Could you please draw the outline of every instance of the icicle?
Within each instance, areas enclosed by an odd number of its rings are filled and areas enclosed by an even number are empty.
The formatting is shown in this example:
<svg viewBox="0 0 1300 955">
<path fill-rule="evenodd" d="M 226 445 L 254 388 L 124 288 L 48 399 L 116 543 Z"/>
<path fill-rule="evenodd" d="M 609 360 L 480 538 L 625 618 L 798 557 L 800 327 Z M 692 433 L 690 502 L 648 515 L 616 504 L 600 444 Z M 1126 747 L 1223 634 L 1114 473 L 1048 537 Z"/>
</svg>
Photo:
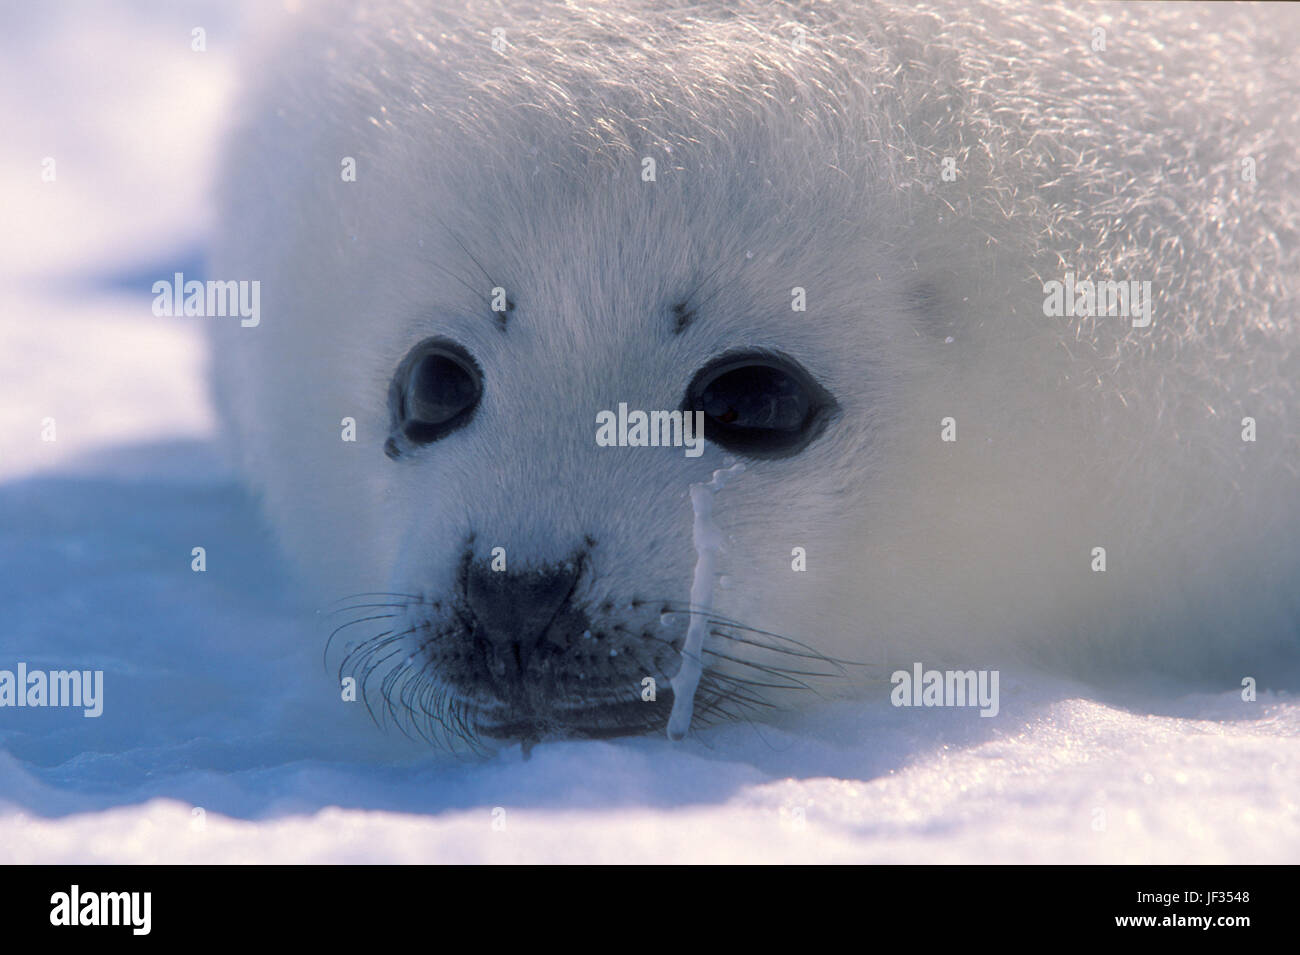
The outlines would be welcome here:
<svg viewBox="0 0 1300 955">
<path fill-rule="evenodd" d="M 744 463 L 738 462 L 730 467 L 714 471 L 710 482 L 690 485 L 690 495 L 694 514 L 693 537 L 697 558 L 690 594 L 691 616 L 681 655 L 681 667 L 671 681 L 674 699 L 667 730 L 670 739 L 681 740 L 688 732 L 692 718 L 695 693 L 702 673 L 703 640 L 708 626 L 708 610 L 712 602 L 716 558 L 723 542 L 722 532 L 712 520 L 713 494 L 724 487 L 730 478 L 745 470 Z"/>
</svg>

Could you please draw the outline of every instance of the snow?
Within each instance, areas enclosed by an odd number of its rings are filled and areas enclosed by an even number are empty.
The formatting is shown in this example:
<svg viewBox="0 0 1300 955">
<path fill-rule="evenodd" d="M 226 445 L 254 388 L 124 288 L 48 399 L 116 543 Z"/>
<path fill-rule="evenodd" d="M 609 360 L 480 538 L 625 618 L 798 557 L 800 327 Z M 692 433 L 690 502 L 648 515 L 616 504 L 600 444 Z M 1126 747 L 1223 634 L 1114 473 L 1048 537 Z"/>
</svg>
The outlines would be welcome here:
<svg viewBox="0 0 1300 955">
<path fill-rule="evenodd" d="M 0 862 L 727 861 L 1059 862 L 1294 862 L 1300 859 L 1300 701 L 1272 694 L 1247 703 L 1233 687 L 1218 695 L 1110 694 L 1032 674 L 1002 673 L 1000 715 L 983 720 L 976 709 L 892 708 L 886 686 L 863 701 L 831 702 L 764 726 L 740 724 L 697 732 L 678 744 L 661 737 L 538 745 L 526 761 L 517 746 L 488 760 L 451 759 L 372 725 L 359 704 L 344 704 L 321 660 L 326 617 L 298 599 L 251 501 L 215 455 L 213 415 L 205 397 L 199 320 L 152 317 L 145 277 L 188 270 L 209 226 L 205 184 L 233 75 L 233 52 L 248 29 L 235 4 L 96 4 L 61 2 L 24 7 L 0 41 L 0 97 L 8 135 L 0 191 L 8 228 L 1 231 L 0 378 L 0 667 L 104 669 L 104 715 L 90 720 L 77 709 L 0 709 Z M 209 52 L 189 51 L 190 28 L 207 25 Z M 42 157 L 57 157 L 57 182 L 40 182 Z M 192 547 L 207 548 L 207 572 L 190 571 Z M 56 419 L 57 441 L 40 440 L 44 418 Z"/>
</svg>

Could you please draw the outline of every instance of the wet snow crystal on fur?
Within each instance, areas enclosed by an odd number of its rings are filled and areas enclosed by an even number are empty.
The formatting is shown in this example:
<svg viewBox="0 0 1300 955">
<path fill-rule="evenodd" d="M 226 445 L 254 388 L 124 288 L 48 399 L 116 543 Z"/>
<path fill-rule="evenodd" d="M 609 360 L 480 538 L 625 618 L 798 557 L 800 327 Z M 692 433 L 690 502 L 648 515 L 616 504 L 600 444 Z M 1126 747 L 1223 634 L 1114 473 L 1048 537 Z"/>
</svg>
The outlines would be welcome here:
<svg viewBox="0 0 1300 955">
<path fill-rule="evenodd" d="M 745 470 L 744 463 L 738 462 L 730 467 L 714 471 L 710 482 L 691 484 L 690 493 L 694 513 L 693 540 L 697 555 L 690 597 L 691 619 L 681 653 L 681 667 L 671 681 L 674 699 L 668 725 L 668 734 L 671 739 L 681 740 L 689 729 L 693 712 L 694 697 L 702 672 L 703 639 L 708 622 L 708 609 L 712 601 L 716 557 L 723 544 L 723 534 L 712 519 L 713 495 L 724 487 L 731 478 Z"/>
</svg>

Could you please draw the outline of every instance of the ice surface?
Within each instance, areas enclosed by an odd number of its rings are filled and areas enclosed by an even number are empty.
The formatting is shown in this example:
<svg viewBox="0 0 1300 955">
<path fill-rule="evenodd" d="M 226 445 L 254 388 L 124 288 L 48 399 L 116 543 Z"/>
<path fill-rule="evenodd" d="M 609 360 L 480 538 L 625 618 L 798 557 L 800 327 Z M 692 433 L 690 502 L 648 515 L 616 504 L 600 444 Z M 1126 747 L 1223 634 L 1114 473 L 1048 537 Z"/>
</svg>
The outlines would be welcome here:
<svg viewBox="0 0 1300 955">
<path fill-rule="evenodd" d="M 974 710 L 893 709 L 885 688 L 863 702 L 826 704 L 767 726 L 736 725 L 700 731 L 676 745 L 661 737 L 538 745 L 526 763 L 516 748 L 486 762 L 451 761 L 373 727 L 359 705 L 345 705 L 319 658 L 327 628 L 296 600 L 251 502 L 214 458 L 198 327 L 184 320 L 152 318 L 146 286 L 129 291 L 113 272 L 156 262 L 163 274 L 204 236 L 201 175 L 218 131 L 236 30 L 231 4 L 27 4 L 0 35 L 0 90 L 6 121 L 0 254 L 0 535 L 0 664 L 105 669 L 105 715 L 93 721 L 72 710 L 0 710 L 0 862 L 297 861 L 887 861 L 1300 862 L 1300 701 L 1272 695 L 1245 704 L 1231 687 L 1216 695 L 1103 697 L 1085 687 L 1003 673 L 1001 715 L 982 720 Z M 58 185 L 41 192 L 39 159 L 60 156 Z M 188 51 L 189 28 L 209 26 L 206 60 Z M 207 546 L 208 572 L 190 572 L 190 547 Z M 58 442 L 38 440 L 42 417 L 58 418 Z M 504 829 L 492 827 L 494 807 L 506 809 Z"/>
</svg>

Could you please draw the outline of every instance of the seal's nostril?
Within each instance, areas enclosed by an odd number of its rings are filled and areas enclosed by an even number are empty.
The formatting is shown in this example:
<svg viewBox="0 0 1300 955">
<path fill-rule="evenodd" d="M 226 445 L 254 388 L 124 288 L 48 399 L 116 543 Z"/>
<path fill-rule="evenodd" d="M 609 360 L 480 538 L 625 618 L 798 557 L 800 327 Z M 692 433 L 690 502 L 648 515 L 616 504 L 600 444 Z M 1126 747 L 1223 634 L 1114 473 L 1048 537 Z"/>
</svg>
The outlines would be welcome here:
<svg viewBox="0 0 1300 955">
<path fill-rule="evenodd" d="M 549 627 L 564 608 L 581 572 L 581 561 L 571 561 L 561 565 L 550 565 L 517 573 L 492 570 L 489 561 L 470 562 L 464 577 L 465 602 L 477 625 L 477 633 L 498 653 L 515 663 L 522 670 L 529 654 L 544 638 Z"/>
</svg>

